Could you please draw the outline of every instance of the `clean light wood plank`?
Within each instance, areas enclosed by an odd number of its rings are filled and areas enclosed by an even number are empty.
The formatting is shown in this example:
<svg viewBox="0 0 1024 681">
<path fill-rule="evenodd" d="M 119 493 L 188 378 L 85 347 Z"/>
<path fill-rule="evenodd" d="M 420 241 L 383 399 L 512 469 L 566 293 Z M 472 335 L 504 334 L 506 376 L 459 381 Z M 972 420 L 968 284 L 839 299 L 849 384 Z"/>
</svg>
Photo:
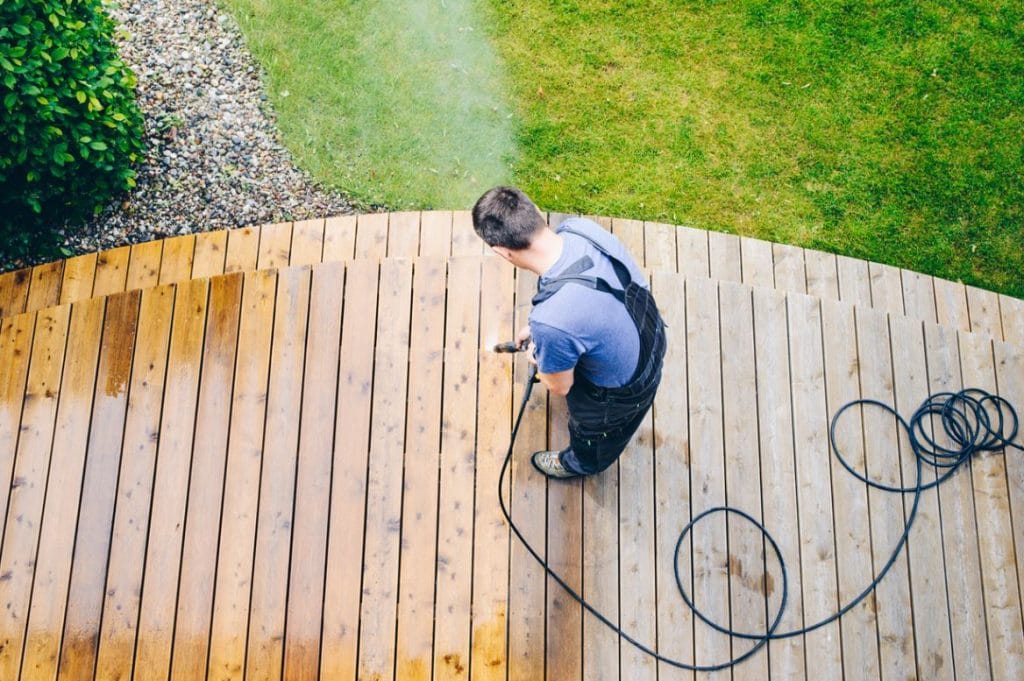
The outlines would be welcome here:
<svg viewBox="0 0 1024 681">
<path fill-rule="evenodd" d="M 494 343 L 514 337 L 513 317 L 514 301 L 514 269 L 501 258 L 487 258 L 482 265 L 480 331 L 483 344 L 479 362 L 479 392 L 488 398 L 488 408 L 480 412 L 478 426 L 474 551 L 471 676 L 482 681 L 503 681 L 506 677 L 506 635 L 509 565 L 509 528 L 501 515 L 497 499 L 499 473 L 510 432 L 513 406 L 511 402 L 513 391 L 510 357 L 488 351 Z M 509 488 L 507 479 L 502 494 L 508 495 Z"/>
<path fill-rule="evenodd" d="M 612 222 L 611 232 L 622 242 L 626 249 L 640 267 L 646 267 L 643 221 L 615 218 Z"/>
<path fill-rule="evenodd" d="M 4 319 L 0 317 L 0 365 L 5 369 L 0 374 L 0 508 L 6 509 L 11 486 L 12 476 L 18 442 L 35 325 L 35 313 L 24 313 Z"/>
<path fill-rule="evenodd" d="M 259 255 L 259 247 L 261 231 L 259 227 L 244 227 L 246 228 L 228 230 L 228 240 L 224 268 L 225 273 L 240 271 L 247 272 L 256 268 Z"/>
<path fill-rule="evenodd" d="M 472 222 L 472 214 L 468 211 L 455 211 L 452 215 L 452 231 L 451 256 L 480 255 L 483 251 L 485 244 L 475 233 Z"/>
<path fill-rule="evenodd" d="M 289 566 L 295 496 L 296 465 L 303 386 L 303 368 L 310 296 L 310 269 L 304 267 L 279 270 L 264 438 L 249 619 L 249 636 L 246 659 L 246 679 L 278 679 L 282 673 Z"/>
<path fill-rule="evenodd" d="M 754 286 L 774 288 L 774 264 L 772 246 L 770 242 L 748 237 L 741 237 L 740 241 L 741 257 L 741 266 L 743 277 L 743 283 Z"/>
<path fill-rule="evenodd" d="M 872 307 L 870 272 L 867 261 L 837 255 L 837 267 L 839 279 L 839 299 L 848 304 L 866 307 Z"/>
<path fill-rule="evenodd" d="M 406 260 L 384 260 L 381 264 L 376 350 L 375 348 L 369 464 L 367 474 L 367 499 L 374 500 L 366 506 L 366 534 L 363 558 L 362 598 L 359 621 L 359 678 L 389 677 L 394 671 L 395 625 L 397 609 L 399 544 L 401 524 L 402 466 L 397 463 L 402 460 L 405 448 L 404 407 L 406 399 L 412 271 L 411 263 Z"/>
<path fill-rule="evenodd" d="M 970 323 L 970 328 L 972 332 L 986 335 L 997 340 L 1002 340 L 1003 337 L 998 295 L 990 291 L 968 286 L 966 290 Z"/>
<path fill-rule="evenodd" d="M 208 675 L 214 679 L 241 679 L 244 674 L 247 630 L 253 567 L 254 546 L 267 401 L 269 369 L 272 346 L 274 310 L 276 303 L 277 273 L 271 270 L 249 272 L 244 275 L 238 349 L 235 367 L 222 514 L 211 630 Z"/>
<path fill-rule="evenodd" d="M 905 314 L 909 317 L 931 323 L 936 323 L 935 291 L 932 277 L 907 270 L 901 270 Z"/>
<path fill-rule="evenodd" d="M 676 230 L 677 246 L 677 264 L 679 273 L 689 276 L 699 276 L 706 277 L 710 276 L 710 259 L 708 237 L 708 231 L 681 226 Z"/>
<path fill-rule="evenodd" d="M 132 251 L 135 247 L 124 246 L 118 248 L 100 252 L 97 257 L 97 265 L 92 295 L 97 297 L 109 295 L 126 290 L 126 284 L 129 267 L 129 259 Z M 147 285 L 156 285 L 154 281 Z M 162 250 L 162 240 L 159 244 Z"/>
<path fill-rule="evenodd" d="M 164 240 L 159 239 L 131 246 L 127 274 L 123 286 L 125 290 L 140 289 L 153 287 L 158 285 L 164 244 Z M 101 290 L 100 283 L 99 265 L 97 265 L 96 285 L 93 295 L 107 295 Z M 101 262 L 103 254 L 99 255 Z"/>
<path fill-rule="evenodd" d="M 389 218 L 387 252 L 387 257 L 399 257 L 412 258 L 418 256 L 420 241 L 420 213 L 409 211 L 389 213 Z"/>
<path fill-rule="evenodd" d="M 871 262 L 869 266 L 869 272 L 872 296 L 872 308 L 894 315 L 904 315 L 903 285 L 899 269 L 889 265 Z"/>
<path fill-rule="evenodd" d="M 281 268 L 288 267 L 290 256 L 293 226 L 289 221 L 261 226 L 260 231 L 256 267 L 260 269 Z"/>
<path fill-rule="evenodd" d="M 319 669 L 320 627 L 322 617 L 331 477 L 344 283 L 344 263 L 334 262 L 313 269 L 309 308 L 309 318 L 295 490 L 295 501 L 286 620 L 285 625 L 284 678 L 316 678 Z"/>
<path fill-rule="evenodd" d="M 805 625 L 815 623 L 833 614 L 836 608 L 837 585 L 832 496 L 829 481 L 828 415 L 826 411 L 820 306 L 817 299 L 793 294 L 789 300 L 789 331 L 792 383 L 797 494 L 801 540 L 800 560 Z M 841 678 L 839 627 L 836 622 L 805 635 L 808 679 Z"/>
<path fill-rule="evenodd" d="M 1024 346 L 1024 300 L 1003 295 L 999 297 L 1004 337 L 1007 342 L 1020 346 Z"/>
<path fill-rule="evenodd" d="M 949 680 L 954 678 L 953 644 L 949 626 L 950 615 L 947 604 L 945 574 L 938 494 L 929 492 L 922 495 L 907 549 L 910 572 L 914 617 L 914 637 L 917 653 L 917 674 L 919 678 Z M 923 326 L 920 320 L 890 315 L 893 363 L 897 369 L 894 373 L 895 408 L 902 414 L 912 414 L 929 394 Z M 905 486 L 912 486 L 917 477 L 917 465 L 906 433 L 900 429 L 900 458 Z M 937 477 L 933 466 L 923 466 L 922 481 L 927 484 Z M 909 514 L 912 499 L 905 498 L 905 512 Z"/>
<path fill-rule="evenodd" d="M 17 678 L 21 659 L 38 540 L 58 406 L 58 398 L 62 377 L 71 306 L 67 305 L 40 311 L 35 320 L 35 334 L 25 396 L 20 433 L 8 501 L 0 561 L 0 598 L 4 604 L 0 614 L 0 678 Z"/>
<path fill-rule="evenodd" d="M 946 583 L 955 677 L 959 679 L 990 678 L 991 673 L 982 590 L 980 561 L 970 466 L 944 483 L 937 491 L 939 499 L 945 560 L 953 562 L 946 570 Z M 956 331 L 948 327 L 925 324 L 925 332 L 930 392 L 954 392 L 963 389 Z M 940 445 L 950 446 L 948 439 L 940 436 L 940 428 L 935 434 Z"/>
<path fill-rule="evenodd" d="M 226 262 L 227 246 L 229 230 L 216 230 L 196 234 L 191 276 L 193 278 L 210 277 L 223 274 Z"/>
<path fill-rule="evenodd" d="M 435 565 L 437 533 L 440 426 L 442 416 L 441 383 L 444 355 L 445 300 L 447 272 L 445 258 L 418 258 L 414 265 L 409 367 L 409 398 L 406 431 L 406 459 L 402 505 L 402 527 L 396 655 L 396 678 L 429 681 L 432 674 L 434 614 L 435 572 L 427 567 Z"/>
<path fill-rule="evenodd" d="M 655 432 L 654 447 L 655 532 L 657 612 L 657 651 L 682 663 L 693 664 L 693 614 L 678 595 L 674 569 L 674 555 L 678 534 L 690 519 L 689 492 L 690 455 L 688 426 L 687 371 L 687 339 L 685 333 L 685 279 L 680 275 L 663 272 L 653 272 L 651 289 L 667 326 L 668 340 L 663 370 L 663 378 L 652 408 L 652 415 Z M 659 681 L 678 681 L 695 678 L 693 673 L 659 662 L 657 668 Z M 693 568 L 689 565 L 690 546 L 687 542 L 681 560 L 685 561 L 685 573 L 689 574 Z M 590 530 L 589 516 L 584 519 L 585 529 Z"/>
<path fill-rule="evenodd" d="M 753 318 L 753 299 L 750 287 L 724 283 L 719 286 L 721 328 L 723 421 L 724 427 L 726 502 L 741 508 L 757 519 L 761 520 L 762 494 L 759 437 L 756 418 L 751 417 L 758 411 Z M 728 567 L 730 604 L 730 621 L 743 631 L 759 632 L 767 629 L 768 580 L 764 542 L 761 532 L 739 517 L 728 517 Z M 733 677 L 736 681 L 744 679 L 761 680 L 769 677 L 768 657 L 763 650 L 734 670 Z M 753 646 L 749 641 L 733 640 L 732 655 L 744 653 Z"/>
<path fill-rule="evenodd" d="M 686 290 L 687 340 L 689 391 L 688 395 L 691 450 L 691 504 L 694 513 L 725 504 L 724 453 L 720 328 L 718 285 L 712 280 L 688 279 Z M 693 537 L 692 595 L 694 603 L 714 621 L 726 624 L 729 620 L 727 524 L 723 514 L 707 517 L 695 530 Z M 706 626 L 698 625 L 695 632 L 696 662 L 701 665 L 716 664 L 731 658 L 729 640 Z M 728 679 L 730 672 L 709 673 L 706 678 Z"/>
<path fill-rule="evenodd" d="M 322 256 L 323 262 L 329 262 L 354 258 L 356 236 L 356 215 L 347 215 L 328 218 L 325 222 L 323 251 Z"/>
<path fill-rule="evenodd" d="M 139 619 L 135 669 L 136 679 L 166 678 L 169 672 L 173 628 L 190 466 L 192 460 L 199 375 L 209 290 L 209 280 L 199 279 L 178 285 L 176 292 L 162 415 L 154 481 Z"/>
<path fill-rule="evenodd" d="M 876 575 L 872 562 L 871 527 L 872 520 L 866 485 L 852 476 L 830 453 L 832 499 L 833 498 L 838 581 L 838 603 L 845 605 L 853 600 Z M 862 398 L 858 369 L 860 362 L 856 342 L 857 332 L 854 307 L 834 300 L 823 300 L 821 306 L 824 349 L 825 383 L 828 415 L 835 414 L 846 402 Z M 878 633 L 875 610 L 870 596 L 840 620 L 844 666 L 844 678 L 877 681 L 880 677 Z M 861 410 L 852 410 L 838 424 L 835 432 L 837 445 L 845 458 L 858 471 L 866 472 L 864 433 Z M 890 551 L 892 547 L 880 547 L 880 551 Z"/>
<path fill-rule="evenodd" d="M 324 248 L 325 221 L 321 219 L 313 219 L 309 220 L 298 221 L 293 224 L 292 242 L 290 251 L 289 262 L 290 266 L 313 265 L 321 262 Z"/>
<path fill-rule="evenodd" d="M 22 662 L 21 678 L 54 678 L 56 674 L 74 539 L 77 510 L 90 418 L 92 411 L 105 304 L 104 299 L 93 299 L 75 305 L 72 309 L 68 340 L 69 347 L 76 349 L 67 354 L 64 364 L 48 478 L 45 482 L 46 498 L 40 525 L 37 551 L 30 554 L 35 571 L 21 596 L 28 599 L 30 592 L 34 597 L 25 603 L 27 627 L 23 660 L 19 660 L 21 649 L 20 637 L 6 644 L 0 658 L 4 678 L 15 678 L 18 674 L 18 661 Z M 109 380 L 110 357 L 105 357 L 102 380 Z M 109 355 L 110 342 L 104 344 Z M 127 361 L 120 366 L 127 368 Z"/>
<path fill-rule="evenodd" d="M 36 266 L 33 268 L 26 306 L 26 311 L 34 311 L 57 305 L 60 300 L 60 293 L 64 267 L 64 261 L 57 261 Z"/>
<path fill-rule="evenodd" d="M 152 488 L 175 289 L 167 285 L 140 293 L 137 333 L 127 396 L 121 391 L 107 397 L 94 410 L 86 477 L 88 494 L 83 492 L 78 534 L 84 541 L 76 551 L 65 631 L 86 642 L 97 636 L 96 645 L 65 646 L 61 664 L 62 677 L 91 678 L 95 663 L 96 678 L 114 678 L 132 670 Z"/>
<path fill-rule="evenodd" d="M 31 277 L 31 268 L 25 268 L 0 274 L 0 317 L 7 317 L 23 313 L 25 309 Z"/>
<path fill-rule="evenodd" d="M 195 235 L 190 234 L 164 239 L 163 254 L 160 267 L 159 284 L 172 284 L 185 281 L 191 277 L 195 246 Z"/>
<path fill-rule="evenodd" d="M 421 214 L 419 256 L 447 256 L 451 253 L 453 217 L 451 211 L 426 211 Z"/>
<path fill-rule="evenodd" d="M 1024 622 L 1021 615 L 1021 600 L 1013 540 L 1013 524 L 1010 513 L 1008 485 L 1004 451 L 978 453 L 971 462 L 975 507 L 978 526 L 979 549 L 986 618 L 993 679 L 1007 680 L 1024 678 Z M 961 363 L 965 385 L 993 392 L 997 391 L 991 339 L 977 333 L 959 333 Z"/>
<path fill-rule="evenodd" d="M 321 678 L 356 678 L 362 565 L 361 560 L 364 548 L 364 523 L 367 500 L 366 480 L 370 430 L 370 415 L 378 289 L 378 265 L 375 261 L 357 260 L 347 266 L 339 373 L 338 406 L 335 427 L 335 449 L 327 546 L 328 550 L 322 637 Z"/>
<path fill-rule="evenodd" d="M 936 301 L 936 307 L 938 324 L 943 326 L 962 331 L 967 331 L 971 330 L 965 287 L 960 283 L 937 278 L 933 279 Z"/>
<path fill-rule="evenodd" d="M 444 359 L 443 397 L 444 413 L 441 432 L 440 497 L 438 513 L 437 576 L 434 679 L 466 678 L 469 666 L 470 606 L 472 588 L 472 533 L 474 502 L 474 478 L 477 401 L 477 360 L 479 341 L 480 260 L 476 258 L 453 258 L 449 263 Z"/>
<path fill-rule="evenodd" d="M 775 279 L 775 286 L 779 291 L 801 293 L 806 293 L 806 278 L 804 258 L 804 250 L 797 247 L 774 243 L 773 248 Z"/>
<path fill-rule="evenodd" d="M 220 518 L 236 356 L 243 276 L 240 272 L 211 279 L 194 437 L 195 443 L 188 483 L 188 492 L 172 653 L 171 678 L 184 680 L 200 678 L 205 675 L 210 631 Z"/>
<path fill-rule="evenodd" d="M 806 277 L 807 293 L 824 300 L 839 300 L 839 280 L 837 260 L 834 254 L 811 250 L 804 250 Z"/>
<path fill-rule="evenodd" d="M 761 462 L 762 498 L 764 524 L 777 540 L 784 560 L 791 566 L 798 566 L 800 553 L 799 518 L 797 506 L 794 440 L 794 419 L 798 417 L 793 413 L 787 316 L 787 299 L 782 292 L 758 288 L 753 290 L 756 368 L 757 372 L 759 443 L 762 454 Z M 770 674 L 772 678 L 806 678 L 804 637 L 799 636 L 769 642 Z M 792 631 L 803 625 L 803 584 L 800 570 L 789 569 L 789 591 L 791 598 L 780 622 L 780 632 Z M 770 600 L 769 614 L 771 618 L 780 606 L 782 581 L 780 567 L 769 558 L 769 595 L 776 597 Z"/>
<path fill-rule="evenodd" d="M 355 253 L 356 258 L 382 258 L 386 256 L 388 228 L 388 213 L 375 213 L 373 214 L 365 214 L 357 216 L 357 223 Z"/>
<path fill-rule="evenodd" d="M 645 244 L 645 251 L 647 262 L 647 267 L 653 270 L 661 270 L 671 272 L 677 271 L 677 257 L 678 249 L 676 241 L 676 228 L 668 224 L 652 222 L 646 222 L 644 226 Z"/>
<path fill-rule="evenodd" d="M 710 276 L 720 281 L 742 282 L 740 243 L 738 235 L 714 231 L 708 232 L 710 261 Z"/>
</svg>

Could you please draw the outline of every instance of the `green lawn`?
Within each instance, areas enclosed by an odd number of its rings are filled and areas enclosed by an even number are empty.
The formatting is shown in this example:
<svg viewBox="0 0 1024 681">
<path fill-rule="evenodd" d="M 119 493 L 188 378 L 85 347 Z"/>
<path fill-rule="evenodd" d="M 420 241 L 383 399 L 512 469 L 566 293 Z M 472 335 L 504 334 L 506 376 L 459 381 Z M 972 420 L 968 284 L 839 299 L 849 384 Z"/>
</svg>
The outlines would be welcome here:
<svg viewBox="0 0 1024 681">
<path fill-rule="evenodd" d="M 271 96 L 287 143 L 311 173 L 366 203 L 399 208 L 467 207 L 488 184 L 515 181 L 547 209 L 653 219 L 756 236 L 881 261 L 1024 296 L 1024 6 L 1018 0 L 969 2 L 736 0 L 723 2 L 516 0 L 380 0 L 371 4 L 296 0 L 227 0 L 269 76 Z"/>
</svg>

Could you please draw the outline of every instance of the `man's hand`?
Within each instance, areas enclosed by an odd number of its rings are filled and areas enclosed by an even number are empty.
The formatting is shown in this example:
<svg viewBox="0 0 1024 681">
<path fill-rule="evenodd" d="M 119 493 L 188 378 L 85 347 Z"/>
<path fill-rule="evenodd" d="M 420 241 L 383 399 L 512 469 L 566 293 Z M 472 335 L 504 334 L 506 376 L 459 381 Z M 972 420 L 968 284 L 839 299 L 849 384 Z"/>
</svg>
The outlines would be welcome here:
<svg viewBox="0 0 1024 681">
<path fill-rule="evenodd" d="M 520 330 L 517 335 L 515 339 L 517 347 L 522 348 L 526 342 L 530 340 L 531 336 L 530 327 L 527 325 Z M 531 356 L 532 358 L 532 351 Z"/>
</svg>

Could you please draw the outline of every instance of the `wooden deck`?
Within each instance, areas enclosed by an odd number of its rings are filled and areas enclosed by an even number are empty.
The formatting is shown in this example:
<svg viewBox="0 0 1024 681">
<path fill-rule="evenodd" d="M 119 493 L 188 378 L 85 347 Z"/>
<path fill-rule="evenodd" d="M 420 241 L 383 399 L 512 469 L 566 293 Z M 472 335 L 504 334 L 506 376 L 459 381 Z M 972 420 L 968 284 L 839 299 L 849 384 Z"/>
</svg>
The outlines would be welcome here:
<svg viewBox="0 0 1024 681">
<path fill-rule="evenodd" d="M 525 360 L 486 352 L 524 323 L 535 281 L 482 252 L 462 213 L 425 213 L 338 219 L 173 239 L 34 269 L 0 323 L 0 489 L 6 511 L 0 558 L 0 679 L 115 678 L 536 679 L 1024 679 L 1024 522 L 1024 460 L 1019 453 L 984 455 L 938 490 L 925 493 L 908 546 L 875 596 L 838 622 L 806 636 L 775 642 L 732 672 L 696 675 L 652 662 L 580 610 L 512 538 L 496 504 L 498 473 L 525 374 Z M 584 482 L 546 483 L 527 462 L 530 451 L 566 443 L 564 402 L 538 389 L 529 405 L 507 489 L 515 522 L 560 574 L 633 635 L 666 654 L 705 665 L 730 658 L 748 647 L 696 623 L 675 592 L 672 557 L 678 532 L 694 513 L 728 502 L 763 520 L 781 545 L 791 575 L 784 630 L 822 618 L 858 592 L 880 568 L 903 528 L 910 501 L 869 490 L 846 473 L 828 453 L 827 422 L 838 405 L 862 396 L 882 399 L 909 414 L 929 391 L 987 387 L 1024 408 L 1024 314 L 1019 301 L 883 267 L 754 241 L 617 220 L 612 229 L 643 257 L 671 333 L 664 383 L 648 421 L 615 468 Z M 718 518 L 699 526 L 680 566 L 699 605 L 720 621 L 757 631 L 779 602 L 782 578 L 755 531 Z M 881 480 L 907 484 L 915 474 L 905 441 L 889 421 L 869 412 L 845 422 L 838 436 L 854 459 Z"/>
</svg>

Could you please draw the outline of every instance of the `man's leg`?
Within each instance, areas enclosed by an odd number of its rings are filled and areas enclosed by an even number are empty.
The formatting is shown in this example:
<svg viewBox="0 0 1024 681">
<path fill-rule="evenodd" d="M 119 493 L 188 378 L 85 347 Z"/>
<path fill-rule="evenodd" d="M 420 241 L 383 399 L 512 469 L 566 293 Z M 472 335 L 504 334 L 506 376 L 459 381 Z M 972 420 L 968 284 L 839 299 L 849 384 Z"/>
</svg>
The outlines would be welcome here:
<svg viewBox="0 0 1024 681">
<path fill-rule="evenodd" d="M 563 451 L 561 459 L 564 467 L 572 472 L 584 475 L 590 475 L 602 472 L 617 460 L 641 425 L 650 407 L 649 405 L 641 409 L 625 424 L 605 433 L 598 433 L 595 438 L 589 433 L 582 433 L 570 426 L 570 448 Z"/>
</svg>

